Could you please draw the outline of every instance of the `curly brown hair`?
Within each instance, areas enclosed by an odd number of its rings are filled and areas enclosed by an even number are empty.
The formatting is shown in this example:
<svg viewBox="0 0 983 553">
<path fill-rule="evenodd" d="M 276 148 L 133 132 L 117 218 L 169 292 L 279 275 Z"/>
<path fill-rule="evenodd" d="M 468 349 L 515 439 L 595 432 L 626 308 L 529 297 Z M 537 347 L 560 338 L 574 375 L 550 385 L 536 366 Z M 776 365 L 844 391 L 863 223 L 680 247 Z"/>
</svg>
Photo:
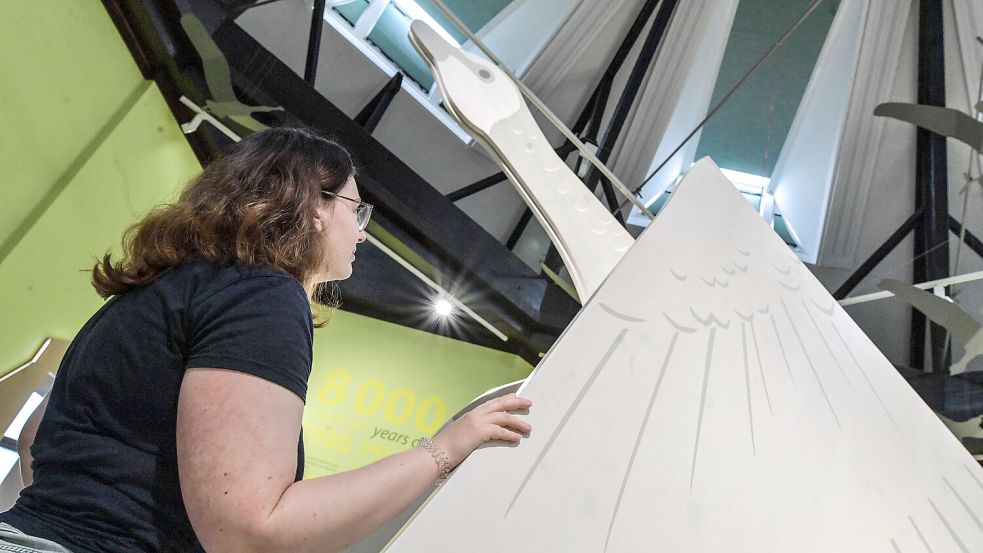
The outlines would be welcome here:
<svg viewBox="0 0 983 553">
<path fill-rule="evenodd" d="M 224 156 L 209 164 L 198 176 L 191 180 L 175 202 L 157 207 L 125 232 L 122 241 L 122 257 L 114 262 L 109 252 L 92 269 L 92 283 L 101 297 L 107 298 L 150 283 L 172 268 L 182 265 L 194 258 L 251 265 L 264 265 L 291 275 L 309 290 L 323 257 L 320 236 L 314 226 L 314 215 L 323 191 L 337 192 L 357 171 L 348 151 L 337 143 L 303 129 L 291 128 L 271 128 L 250 135 L 237 144 Z M 311 304 L 324 303 L 316 301 L 323 291 L 314 291 Z"/>
</svg>

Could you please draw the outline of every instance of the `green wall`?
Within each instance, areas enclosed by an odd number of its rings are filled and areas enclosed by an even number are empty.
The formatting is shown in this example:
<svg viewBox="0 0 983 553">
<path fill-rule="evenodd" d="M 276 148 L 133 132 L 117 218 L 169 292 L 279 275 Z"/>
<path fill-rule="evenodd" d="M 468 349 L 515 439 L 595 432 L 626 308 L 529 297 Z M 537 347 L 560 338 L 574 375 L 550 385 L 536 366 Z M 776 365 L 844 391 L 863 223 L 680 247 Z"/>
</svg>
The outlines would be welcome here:
<svg viewBox="0 0 983 553">
<path fill-rule="evenodd" d="M 0 181 L 5 199 L 0 204 L 0 304 L 0 372 L 5 372 L 28 360 L 46 336 L 70 338 L 102 302 L 91 287 L 85 269 L 91 267 L 95 257 L 118 244 L 123 229 L 152 206 L 171 197 L 175 189 L 200 167 L 155 86 L 142 78 L 101 3 L 88 0 L 65 1 L 43 9 L 30 0 L 5 1 L 4 17 L 0 19 L 0 38 L 4 55 L 0 59 L 0 120 L 4 121 L 4 132 L 0 134 Z"/>
<path fill-rule="evenodd" d="M 4 2 L 4 17 L 0 19 L 0 42 L 6 55 L 0 60 L 0 119 L 6 123 L 0 148 L 0 180 L 4 188 L 4 201 L 0 203 L 0 298 L 0 375 L 30 359 L 45 337 L 71 338 L 102 302 L 91 287 L 87 270 L 107 249 L 116 247 L 125 228 L 156 204 L 173 198 L 180 187 L 201 168 L 156 87 L 142 78 L 100 3 L 90 0 L 62 1 L 57 8 L 37 9 L 36 2 L 17 0 Z M 304 423 L 310 476 L 356 467 L 409 446 L 391 438 L 390 432 L 414 438 L 431 431 L 484 390 L 527 376 L 532 367 L 516 356 L 349 313 L 337 312 L 328 326 L 316 332 L 314 365 Z"/>
<path fill-rule="evenodd" d="M 0 109 L 3 115 L 3 131 L 0 135 L 0 180 L 3 184 L 4 200 L 0 204 L 0 259 L 9 252 L 12 238 L 28 219 L 34 219 L 32 211 L 70 180 L 76 159 L 96 140 L 102 129 L 120 115 L 118 110 L 132 101 L 142 83 L 124 46 L 100 2 L 69 1 L 43 6 L 31 0 L 8 0 L 3 3 L 3 16 L 0 20 L 0 92 Z"/>
<path fill-rule="evenodd" d="M 410 448 L 420 436 L 433 434 L 444 421 L 486 390 L 528 376 L 533 367 L 517 356 L 409 328 L 339 311 L 315 337 L 314 363 L 305 412 L 304 425 L 307 463 L 306 476 L 311 477 L 355 468 L 392 453 Z"/>
</svg>

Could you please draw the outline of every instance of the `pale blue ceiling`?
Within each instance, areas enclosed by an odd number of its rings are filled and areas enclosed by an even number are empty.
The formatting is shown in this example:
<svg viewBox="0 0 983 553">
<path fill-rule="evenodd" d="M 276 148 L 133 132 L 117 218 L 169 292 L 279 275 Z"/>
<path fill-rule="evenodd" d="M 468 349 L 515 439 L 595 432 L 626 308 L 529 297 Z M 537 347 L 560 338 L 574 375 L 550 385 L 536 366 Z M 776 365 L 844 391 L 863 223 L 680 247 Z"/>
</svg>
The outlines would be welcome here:
<svg viewBox="0 0 983 553">
<path fill-rule="evenodd" d="M 756 70 L 745 84 L 704 127 L 698 147 L 697 159 L 709 154 L 720 167 L 770 177 L 839 4 L 839 0 L 825 0 L 778 50 Z M 812 0 L 740 0 L 731 34 L 728 41 L 710 106 L 716 105 L 747 71 L 779 38 L 806 9 Z"/>
</svg>

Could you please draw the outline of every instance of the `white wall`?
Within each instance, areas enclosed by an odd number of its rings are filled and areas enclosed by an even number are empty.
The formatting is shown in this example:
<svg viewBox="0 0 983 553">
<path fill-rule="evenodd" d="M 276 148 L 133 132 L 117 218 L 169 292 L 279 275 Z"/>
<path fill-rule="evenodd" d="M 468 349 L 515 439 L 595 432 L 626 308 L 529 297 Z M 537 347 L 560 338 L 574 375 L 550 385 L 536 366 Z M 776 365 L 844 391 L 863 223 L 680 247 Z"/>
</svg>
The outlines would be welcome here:
<svg viewBox="0 0 983 553">
<path fill-rule="evenodd" d="M 914 209 L 915 129 L 911 125 L 890 119 L 884 121 L 884 127 L 878 147 L 868 199 L 858 222 L 860 226 L 860 239 L 857 251 L 857 266 L 864 261 L 910 216 Z M 910 308 L 900 300 L 890 299 L 848 307 L 847 311 L 890 361 L 907 365 L 910 334 Z M 916 98 L 917 10 L 911 10 L 908 17 L 891 95 L 882 101 L 914 102 Z M 913 241 L 910 236 L 896 248 L 850 295 L 857 295 L 878 291 L 877 284 L 886 277 L 911 282 L 912 272 Z M 839 287 L 853 271 L 854 267 L 845 268 L 829 267 L 811 267 L 819 280 L 831 291 Z"/>
<path fill-rule="evenodd" d="M 573 9 L 577 6 L 580 0 L 514 0 L 475 35 L 509 68 L 516 74 L 522 75 Z M 469 41 L 462 46 L 466 50 L 474 52 L 479 50 Z"/>
<path fill-rule="evenodd" d="M 773 172 L 769 188 L 786 223 L 793 231 L 799 247 L 798 254 L 802 260 L 814 264 L 818 259 L 820 243 L 837 156 L 850 98 L 865 20 L 867 0 L 842 0 L 840 4 Z"/>
</svg>

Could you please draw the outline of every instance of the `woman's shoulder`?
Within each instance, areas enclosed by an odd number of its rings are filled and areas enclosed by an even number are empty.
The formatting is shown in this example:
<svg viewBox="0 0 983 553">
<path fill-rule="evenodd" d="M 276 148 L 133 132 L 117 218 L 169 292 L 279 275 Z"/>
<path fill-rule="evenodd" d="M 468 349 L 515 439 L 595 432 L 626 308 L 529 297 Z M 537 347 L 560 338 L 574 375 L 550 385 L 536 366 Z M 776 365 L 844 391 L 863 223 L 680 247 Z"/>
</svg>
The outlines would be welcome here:
<svg viewBox="0 0 983 553">
<path fill-rule="evenodd" d="M 281 295 L 294 296 L 307 298 L 302 286 L 293 276 L 268 266 L 210 260 L 203 258 L 194 258 L 186 263 L 169 271 L 159 279 L 162 286 L 184 289 L 199 301 L 221 292 L 229 293 L 234 292 L 247 293 L 259 290 L 279 290 Z"/>
<path fill-rule="evenodd" d="M 256 278 L 267 278 L 282 279 L 297 282 L 295 278 L 286 273 L 266 265 L 253 265 L 239 262 L 210 260 L 202 257 L 195 257 L 182 265 L 174 268 L 165 275 L 173 278 L 194 279 L 204 279 L 226 283 L 231 283 Z"/>
</svg>

